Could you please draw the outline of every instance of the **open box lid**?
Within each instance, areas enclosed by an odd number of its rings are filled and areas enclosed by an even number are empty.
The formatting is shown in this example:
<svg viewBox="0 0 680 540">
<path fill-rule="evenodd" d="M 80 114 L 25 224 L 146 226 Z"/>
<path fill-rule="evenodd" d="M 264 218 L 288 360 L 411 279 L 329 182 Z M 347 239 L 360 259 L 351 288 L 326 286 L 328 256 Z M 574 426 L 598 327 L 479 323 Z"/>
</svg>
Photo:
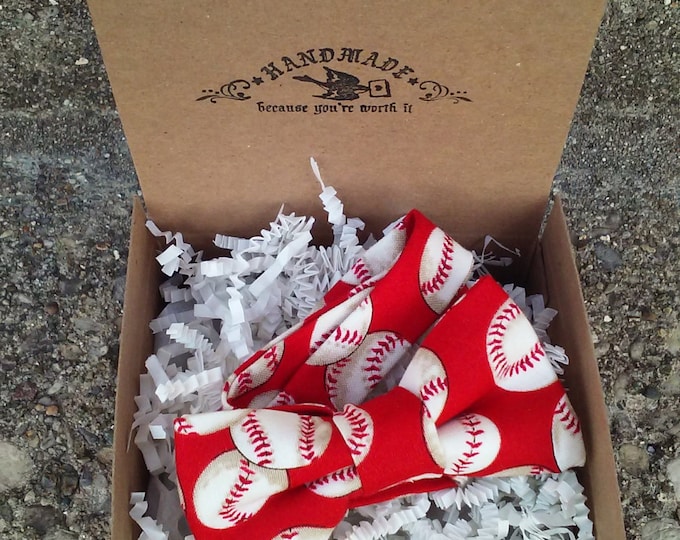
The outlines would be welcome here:
<svg viewBox="0 0 680 540">
<path fill-rule="evenodd" d="M 603 9 L 603 0 L 579 0 L 572 2 L 514 1 L 345 1 L 332 4 L 301 0 L 244 2 L 220 0 L 89 0 L 97 34 L 150 215 L 161 227 L 183 231 L 193 241 L 209 239 L 215 231 L 251 235 L 272 219 L 283 202 L 288 211 L 320 216 L 319 187 L 311 174 L 308 157 L 315 156 L 327 181 L 338 189 L 350 215 L 367 218 L 373 231 L 415 206 L 462 242 L 471 246 L 485 234 L 530 252 L 535 242 Z"/>
</svg>

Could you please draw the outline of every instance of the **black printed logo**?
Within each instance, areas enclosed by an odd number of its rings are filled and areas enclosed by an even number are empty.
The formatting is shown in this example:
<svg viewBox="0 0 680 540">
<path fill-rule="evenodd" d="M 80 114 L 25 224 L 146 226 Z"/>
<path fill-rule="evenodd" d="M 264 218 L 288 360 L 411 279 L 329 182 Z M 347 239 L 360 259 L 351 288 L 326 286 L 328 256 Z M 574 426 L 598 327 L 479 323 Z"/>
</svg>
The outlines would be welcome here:
<svg viewBox="0 0 680 540">
<path fill-rule="evenodd" d="M 304 82 L 314 83 L 325 90 L 323 94 L 313 96 L 319 98 L 340 101 L 349 101 L 358 99 L 362 93 L 368 92 L 370 97 L 391 97 L 389 82 L 384 79 L 368 81 L 368 85 L 361 84 L 360 79 L 354 75 L 323 66 L 326 73 L 326 81 L 321 81 L 313 78 L 308 75 L 297 76 L 293 76 L 293 79 Z"/>
<path fill-rule="evenodd" d="M 454 104 L 472 102 L 467 90 L 457 89 L 432 79 L 420 76 L 414 68 L 389 55 L 384 55 L 378 51 L 366 52 L 362 49 L 346 47 L 337 49 L 325 47 L 316 49 L 308 49 L 270 62 L 259 68 L 255 76 L 233 79 L 217 88 L 206 88 L 195 101 L 208 101 L 214 104 L 221 100 L 247 101 L 251 99 L 259 87 L 292 73 L 292 79 L 312 87 L 310 98 L 343 103 L 373 99 L 410 99 L 415 97 L 422 102 L 447 101 Z M 290 111 L 297 112 L 340 111 L 344 112 L 365 111 L 397 111 L 412 112 L 412 105 L 406 101 L 398 108 L 396 102 L 373 105 L 344 105 L 340 108 L 308 104 L 268 104 L 263 101 L 257 101 L 258 110 L 268 112 Z M 382 76 L 374 77 L 364 77 L 367 68 L 378 71 Z"/>
</svg>

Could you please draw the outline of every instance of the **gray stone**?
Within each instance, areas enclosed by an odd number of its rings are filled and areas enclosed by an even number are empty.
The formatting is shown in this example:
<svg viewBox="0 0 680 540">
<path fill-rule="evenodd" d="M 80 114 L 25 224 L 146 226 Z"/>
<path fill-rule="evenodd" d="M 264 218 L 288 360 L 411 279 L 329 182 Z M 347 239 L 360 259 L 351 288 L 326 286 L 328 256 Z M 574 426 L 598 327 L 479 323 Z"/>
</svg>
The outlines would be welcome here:
<svg viewBox="0 0 680 540">
<path fill-rule="evenodd" d="M 74 540 L 78 538 L 77 534 L 72 532 L 61 529 L 57 529 L 52 531 L 45 535 L 43 540 Z"/>
<path fill-rule="evenodd" d="M 89 468 L 84 468 L 80 476 L 80 484 L 79 495 L 85 500 L 85 504 L 88 511 L 94 514 L 104 514 L 110 512 L 110 487 L 108 478 L 99 472 L 91 472 Z"/>
<path fill-rule="evenodd" d="M 19 448 L 7 442 L 0 441 L 0 473 L 0 493 L 7 490 L 22 486 L 28 481 L 32 467 L 32 463 L 28 454 Z"/>
<path fill-rule="evenodd" d="M 597 242 L 594 246 L 595 255 L 600 262 L 603 269 L 607 271 L 612 272 L 619 268 L 623 262 L 620 253 L 609 246 L 601 242 Z"/>
<path fill-rule="evenodd" d="M 672 371 L 669 375 L 662 383 L 662 391 L 667 394 L 673 396 L 680 395 L 680 372 L 676 371 Z"/>
<path fill-rule="evenodd" d="M 667 468 L 667 475 L 669 480 L 673 486 L 675 493 L 676 500 L 680 502 L 680 458 L 676 458 L 668 463 Z"/>
<path fill-rule="evenodd" d="M 680 540 L 680 525 L 675 521 L 668 519 L 655 519 L 644 524 L 641 529 L 641 540 Z"/>
<path fill-rule="evenodd" d="M 645 350 L 645 346 L 644 342 L 640 340 L 636 340 L 631 344 L 629 353 L 632 360 L 638 361 L 642 359 Z"/>
<path fill-rule="evenodd" d="M 61 521 L 61 514 L 57 509 L 51 506 L 43 505 L 33 505 L 25 509 L 25 517 L 27 525 L 36 531 L 40 535 L 44 536 L 56 525 Z"/>
<path fill-rule="evenodd" d="M 75 468 L 69 464 L 65 464 L 62 468 L 60 483 L 60 487 L 63 495 L 69 496 L 73 495 L 76 491 L 78 487 L 79 475 Z"/>
<path fill-rule="evenodd" d="M 672 354 L 677 355 L 680 351 L 680 326 L 677 326 L 668 333 L 666 339 L 666 347 L 668 351 Z"/>
<path fill-rule="evenodd" d="M 631 474 L 638 475 L 647 471 L 649 466 L 649 454 L 645 449 L 633 444 L 623 444 L 619 449 L 618 454 L 621 465 Z"/>
</svg>

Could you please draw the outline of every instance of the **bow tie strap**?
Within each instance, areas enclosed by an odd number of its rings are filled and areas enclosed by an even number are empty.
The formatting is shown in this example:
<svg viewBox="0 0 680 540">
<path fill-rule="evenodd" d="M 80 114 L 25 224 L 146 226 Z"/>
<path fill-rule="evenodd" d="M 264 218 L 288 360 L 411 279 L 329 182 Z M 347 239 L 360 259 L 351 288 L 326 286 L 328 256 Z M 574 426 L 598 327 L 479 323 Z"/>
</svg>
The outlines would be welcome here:
<svg viewBox="0 0 680 540">
<path fill-rule="evenodd" d="M 223 394 L 224 408 L 262 407 L 305 402 L 323 403 L 339 410 L 347 403 L 360 403 L 449 305 L 470 274 L 473 256 L 416 210 L 412 210 L 382 239 L 367 251 L 364 256 L 324 297 L 324 305 L 301 324 L 272 342 L 236 370 L 226 383 Z"/>
</svg>

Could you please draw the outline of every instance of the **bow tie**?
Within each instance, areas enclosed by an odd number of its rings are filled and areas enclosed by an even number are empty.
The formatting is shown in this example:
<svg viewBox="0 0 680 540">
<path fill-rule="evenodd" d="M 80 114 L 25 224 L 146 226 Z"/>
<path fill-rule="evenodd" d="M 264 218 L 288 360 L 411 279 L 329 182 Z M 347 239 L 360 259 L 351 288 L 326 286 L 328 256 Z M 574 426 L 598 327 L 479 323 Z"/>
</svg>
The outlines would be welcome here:
<svg viewBox="0 0 680 540">
<path fill-rule="evenodd" d="M 224 411 L 184 416 L 175 420 L 175 445 L 179 496 L 196 539 L 269 538 L 326 539 L 349 508 L 454 485 L 457 477 L 555 472 L 583 464 L 585 455 L 578 420 L 528 319 L 490 276 L 466 288 L 473 256 L 414 210 L 364 256 L 324 298 L 324 305 L 304 321 L 257 353 L 231 376 L 224 387 Z M 410 358 L 398 386 L 378 396 L 366 399 L 392 368 Z"/>
</svg>

